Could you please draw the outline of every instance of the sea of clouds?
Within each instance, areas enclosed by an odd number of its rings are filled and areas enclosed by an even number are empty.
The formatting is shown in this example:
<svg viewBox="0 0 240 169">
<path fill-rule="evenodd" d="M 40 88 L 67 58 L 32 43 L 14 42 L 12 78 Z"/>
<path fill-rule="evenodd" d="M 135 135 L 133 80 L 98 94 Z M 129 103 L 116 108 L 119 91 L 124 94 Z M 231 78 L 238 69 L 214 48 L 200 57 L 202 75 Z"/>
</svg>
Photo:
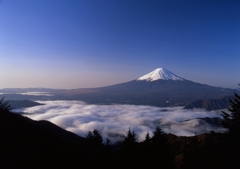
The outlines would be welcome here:
<svg viewBox="0 0 240 169">
<path fill-rule="evenodd" d="M 83 137 L 85 137 L 88 131 L 92 131 L 94 129 L 98 129 L 102 134 L 104 138 L 108 138 L 114 141 L 121 140 L 130 128 L 137 133 L 139 141 L 143 140 L 147 132 L 152 133 L 156 126 L 160 125 L 166 133 L 171 133 L 180 136 L 191 136 L 197 134 L 210 132 L 212 130 L 218 132 L 222 132 L 226 130 L 223 128 L 214 126 L 202 120 L 197 119 L 195 118 L 214 117 L 221 117 L 221 111 L 207 111 L 203 109 L 187 110 L 182 107 L 163 107 L 165 108 L 149 106 L 129 105 L 95 105 L 87 104 L 81 101 L 37 101 L 45 105 L 36 106 L 29 108 L 15 110 L 15 112 L 26 112 L 25 117 L 26 116 L 34 120 L 47 120 L 67 130 L 75 133 Z"/>
</svg>

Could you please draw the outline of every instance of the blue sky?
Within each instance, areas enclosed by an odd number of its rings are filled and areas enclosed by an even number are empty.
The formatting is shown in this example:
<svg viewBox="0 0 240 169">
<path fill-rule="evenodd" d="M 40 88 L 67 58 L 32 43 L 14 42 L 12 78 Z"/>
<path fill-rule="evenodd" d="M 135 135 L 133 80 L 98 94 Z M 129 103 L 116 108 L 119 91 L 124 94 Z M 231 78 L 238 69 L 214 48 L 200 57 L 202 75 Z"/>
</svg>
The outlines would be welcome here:
<svg viewBox="0 0 240 169">
<path fill-rule="evenodd" d="M 150 0 L 70 0 L 35 0 L 0 0 L 0 68 L 0 88 L 13 87 L 36 87 L 69 88 L 95 87 L 109 85 L 133 80 L 159 67 L 163 67 L 183 78 L 194 81 L 215 86 L 237 88 L 240 80 L 240 0 L 203 0 L 199 1 L 185 0 Z"/>
</svg>

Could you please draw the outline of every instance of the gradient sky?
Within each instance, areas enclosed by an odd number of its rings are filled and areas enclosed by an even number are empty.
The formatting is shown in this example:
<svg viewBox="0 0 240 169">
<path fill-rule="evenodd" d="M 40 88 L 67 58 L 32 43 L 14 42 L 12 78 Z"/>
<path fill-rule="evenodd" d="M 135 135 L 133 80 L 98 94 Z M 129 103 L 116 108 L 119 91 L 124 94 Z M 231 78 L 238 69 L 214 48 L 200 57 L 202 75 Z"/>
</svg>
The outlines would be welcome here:
<svg viewBox="0 0 240 169">
<path fill-rule="evenodd" d="M 215 86 L 237 88 L 240 80 L 240 0 L 157 0 L 40 0 L 0 0 L 0 88 L 15 87 L 35 87 L 68 88 L 96 87 L 115 84 L 135 79 L 159 67 L 164 67 L 179 76 L 189 80 Z"/>
</svg>

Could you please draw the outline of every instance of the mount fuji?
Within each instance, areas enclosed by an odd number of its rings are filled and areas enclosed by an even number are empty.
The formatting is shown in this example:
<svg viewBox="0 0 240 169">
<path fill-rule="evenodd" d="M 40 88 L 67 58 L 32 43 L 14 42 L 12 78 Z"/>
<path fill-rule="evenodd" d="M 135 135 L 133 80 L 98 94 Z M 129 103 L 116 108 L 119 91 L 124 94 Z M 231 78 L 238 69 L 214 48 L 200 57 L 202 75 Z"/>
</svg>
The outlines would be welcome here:
<svg viewBox="0 0 240 169">
<path fill-rule="evenodd" d="M 43 88 L 17 89 L 8 89 L 0 90 L 0 93 L 7 93 L 5 94 L 1 95 L 9 100 L 21 100 L 25 99 L 32 100 L 79 100 L 84 101 L 90 104 L 121 104 L 144 105 L 157 106 L 161 107 L 170 106 L 184 106 L 195 105 L 200 102 L 204 100 L 221 99 L 227 96 L 233 96 L 234 92 L 239 93 L 239 91 L 237 90 L 211 86 L 194 82 L 181 77 L 164 68 L 158 68 L 140 77 L 128 82 L 104 87 L 94 88 L 84 88 L 67 90 L 63 89 L 47 89 Z M 47 92 L 50 96 L 42 96 L 28 95 L 24 94 L 24 92 Z"/>
<path fill-rule="evenodd" d="M 162 68 L 158 68 L 153 71 L 134 80 L 128 82 L 105 87 L 95 88 L 87 88 L 81 89 L 67 90 L 60 92 L 54 94 L 56 99 L 81 100 L 91 104 L 131 104 L 138 105 L 165 106 L 181 106 L 185 105 L 190 102 L 197 101 L 195 100 L 216 99 L 221 98 L 227 96 L 232 96 L 237 90 L 223 88 L 219 87 L 215 87 L 204 84 L 197 83 L 180 77 L 174 74 L 166 69 Z"/>
<path fill-rule="evenodd" d="M 137 79 L 138 80 L 154 81 L 157 80 L 181 80 L 181 81 L 185 79 L 179 77 L 171 72 L 163 68 L 158 68 L 153 71 Z"/>
</svg>

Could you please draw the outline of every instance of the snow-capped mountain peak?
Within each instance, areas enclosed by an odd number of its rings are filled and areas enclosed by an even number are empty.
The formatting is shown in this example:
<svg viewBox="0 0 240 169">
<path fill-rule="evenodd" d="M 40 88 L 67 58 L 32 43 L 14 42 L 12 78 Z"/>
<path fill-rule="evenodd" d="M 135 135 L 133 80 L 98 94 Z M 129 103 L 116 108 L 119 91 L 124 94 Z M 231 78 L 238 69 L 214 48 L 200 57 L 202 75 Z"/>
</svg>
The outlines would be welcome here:
<svg viewBox="0 0 240 169">
<path fill-rule="evenodd" d="M 143 80 L 150 81 L 161 80 L 159 79 L 164 80 L 182 80 L 180 81 L 184 80 L 183 78 L 179 77 L 171 72 L 163 68 L 158 68 L 153 71 L 137 79 L 138 80 Z"/>
</svg>

